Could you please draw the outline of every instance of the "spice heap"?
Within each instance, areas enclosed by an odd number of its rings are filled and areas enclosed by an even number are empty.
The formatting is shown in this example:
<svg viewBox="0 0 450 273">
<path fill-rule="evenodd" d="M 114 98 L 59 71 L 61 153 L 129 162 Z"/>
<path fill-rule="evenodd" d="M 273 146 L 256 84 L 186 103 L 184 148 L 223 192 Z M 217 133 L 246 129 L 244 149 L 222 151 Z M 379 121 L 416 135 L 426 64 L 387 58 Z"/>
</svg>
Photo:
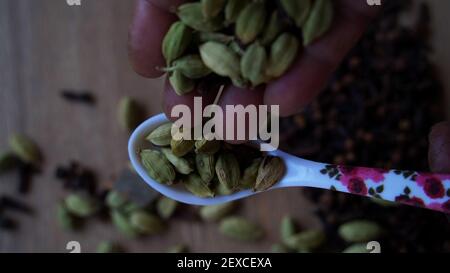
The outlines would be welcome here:
<svg viewBox="0 0 450 273">
<path fill-rule="evenodd" d="M 98 183 L 92 171 L 73 162 L 66 166 L 61 166 L 56 169 L 55 175 L 62 182 L 65 189 L 69 192 L 57 206 L 57 218 L 61 228 L 68 231 L 77 231 L 84 227 L 87 221 L 94 218 L 111 221 L 118 231 L 130 237 L 156 235 L 164 232 L 167 228 L 167 222 L 174 214 L 178 206 L 177 202 L 161 196 L 156 192 L 152 191 L 146 184 L 142 182 L 137 174 L 130 170 L 125 170 L 112 187 L 106 187 L 99 189 Z M 123 248 L 112 242 L 104 241 L 99 244 L 97 252 L 122 252 Z"/>
<path fill-rule="evenodd" d="M 265 191 L 280 181 L 285 172 L 285 165 L 281 158 L 265 155 L 257 150 L 243 145 L 231 145 L 215 140 L 188 140 L 184 139 L 178 140 L 173 139 L 171 133 L 172 123 L 165 123 L 157 128 L 148 135 L 146 139 L 155 146 L 151 149 L 145 149 L 139 152 L 142 163 L 150 177 L 159 183 L 171 185 L 181 182 L 187 190 L 197 196 L 206 198 L 218 195 L 228 195 L 241 190 L 250 189 L 257 191 Z"/>
<path fill-rule="evenodd" d="M 435 66 L 430 60 L 430 47 L 429 43 L 430 15 L 426 5 L 419 6 L 416 20 L 408 25 L 402 25 L 399 18 L 404 18 L 404 11 L 408 9 L 410 0 L 384 2 L 384 9 L 379 19 L 375 21 L 337 71 L 327 88 L 317 100 L 303 112 L 293 117 L 281 120 L 281 148 L 308 159 L 337 164 L 364 166 L 372 166 L 387 169 L 404 169 L 427 170 L 428 132 L 433 125 L 446 118 L 442 112 L 442 88 L 435 71 Z M 317 214 L 322 220 L 328 239 L 328 251 L 339 251 L 347 246 L 338 233 L 339 226 L 348 221 L 359 219 L 366 219 L 382 225 L 387 232 L 380 241 L 383 252 L 450 252 L 450 228 L 444 214 L 403 206 L 379 205 L 360 197 L 327 191 L 311 189 L 303 189 L 304 194 L 318 205 Z"/>
<path fill-rule="evenodd" d="M 248 88 L 268 83 L 286 73 L 298 56 L 302 40 L 305 47 L 326 33 L 331 25 L 333 18 L 333 0 L 283 0 L 277 1 L 255 0 L 202 0 L 187 3 L 178 7 L 177 14 L 179 20 L 170 27 L 163 41 L 162 52 L 166 60 L 167 67 L 162 69 L 169 73 L 169 79 L 174 89 L 178 95 L 183 95 L 192 91 L 199 82 L 206 79 L 212 74 L 228 79 L 237 87 Z"/>
<path fill-rule="evenodd" d="M 0 176 L 14 170 L 18 170 L 19 178 L 17 190 L 19 194 L 25 194 L 29 192 L 31 185 L 31 180 L 34 175 L 39 172 L 42 161 L 42 154 L 35 142 L 26 136 L 19 134 L 15 134 L 9 138 L 10 151 L 4 152 L 0 154 Z M 30 214 L 32 210 L 26 204 L 12 196 L 2 195 L 0 197 L 0 229 L 14 230 L 17 226 L 17 222 L 6 213 L 12 211 L 24 212 Z"/>
</svg>

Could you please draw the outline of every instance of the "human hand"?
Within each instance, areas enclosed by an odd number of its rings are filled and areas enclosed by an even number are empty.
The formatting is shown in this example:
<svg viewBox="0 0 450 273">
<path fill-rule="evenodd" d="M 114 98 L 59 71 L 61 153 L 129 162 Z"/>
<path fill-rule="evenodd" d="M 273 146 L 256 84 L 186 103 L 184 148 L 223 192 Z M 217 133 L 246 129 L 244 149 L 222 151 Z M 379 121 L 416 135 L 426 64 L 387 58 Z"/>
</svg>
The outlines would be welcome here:
<svg viewBox="0 0 450 273">
<path fill-rule="evenodd" d="M 331 75 L 351 48 L 356 44 L 369 22 L 377 13 L 379 8 L 367 5 L 366 1 L 342 0 L 336 0 L 336 14 L 333 28 L 326 35 L 303 50 L 293 67 L 282 77 L 264 87 L 260 87 L 255 90 L 250 91 L 231 86 L 227 88 L 219 101 L 219 105 L 280 105 L 280 116 L 289 116 L 296 113 L 311 102 L 319 93 Z M 176 20 L 176 16 L 169 11 L 174 9 L 184 0 L 137 0 L 136 10 L 129 34 L 129 55 L 132 65 L 136 72 L 145 77 L 155 78 L 160 76 L 164 73 L 156 68 L 165 66 L 165 62 L 161 52 L 162 41 L 171 24 Z M 183 104 L 193 108 L 194 96 L 203 96 L 203 106 L 212 103 L 214 99 L 214 94 L 201 95 L 197 92 L 192 92 L 184 96 L 178 96 L 167 82 L 164 97 L 164 110 L 169 117 L 173 106 Z"/>
<path fill-rule="evenodd" d="M 429 152 L 429 162 L 431 171 L 438 173 L 450 173 L 450 122 L 446 121 L 438 124 L 433 127 L 429 136 L 429 141 L 430 145 Z"/>
</svg>

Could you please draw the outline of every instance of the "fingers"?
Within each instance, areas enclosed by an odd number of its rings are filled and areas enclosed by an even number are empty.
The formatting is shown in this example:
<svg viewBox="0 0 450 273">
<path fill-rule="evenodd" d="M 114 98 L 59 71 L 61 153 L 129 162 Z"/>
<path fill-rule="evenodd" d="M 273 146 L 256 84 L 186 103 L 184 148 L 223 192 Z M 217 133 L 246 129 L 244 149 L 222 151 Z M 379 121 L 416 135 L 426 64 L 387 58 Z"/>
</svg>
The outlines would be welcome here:
<svg viewBox="0 0 450 273">
<path fill-rule="evenodd" d="M 259 105 L 263 105 L 263 98 L 264 90 L 260 88 L 257 88 L 253 90 L 246 90 L 232 86 L 226 89 L 220 100 L 219 104 L 224 112 L 223 120 L 224 128 L 224 136 L 226 136 L 228 129 L 229 131 L 233 127 L 234 133 L 229 132 L 232 138 L 225 138 L 234 140 L 227 141 L 232 144 L 239 144 L 245 142 L 244 140 L 254 139 L 256 130 L 254 127 L 250 135 L 251 126 L 258 126 L 257 122 L 253 121 L 251 123 L 248 115 L 246 115 L 244 119 L 235 115 L 231 118 L 227 118 L 227 114 L 232 114 L 233 109 L 227 109 L 227 106 L 236 106 L 240 105 L 244 107 L 251 106 L 255 106 L 257 111 Z M 239 122 L 243 122 L 244 126 L 240 127 L 240 129 L 245 128 L 246 130 L 245 135 L 242 135 L 239 139 L 238 135 L 238 126 Z M 259 120 L 257 116 L 257 120 Z"/>
<path fill-rule="evenodd" d="M 171 12 L 175 10 L 176 8 L 177 7 L 182 4 L 186 0 L 147 0 L 147 1 L 156 6 L 164 10 Z"/>
<path fill-rule="evenodd" d="M 378 9 L 367 5 L 365 1 L 341 0 L 337 6 L 336 14 L 332 29 L 323 37 L 319 40 L 305 48 L 299 59 L 290 70 L 287 74 L 283 76 L 278 80 L 268 85 L 265 95 L 264 102 L 267 104 L 275 104 L 280 105 L 280 114 L 283 116 L 288 116 L 298 112 L 312 101 L 324 87 L 333 72 L 348 52 L 357 42 L 365 30 L 368 23 L 373 17 L 377 13 Z"/>
<path fill-rule="evenodd" d="M 433 172 L 442 173 L 450 173 L 450 122 L 443 122 L 438 124 L 433 127 L 429 136 L 430 147 L 429 150 L 429 159 L 430 167 Z"/>
<path fill-rule="evenodd" d="M 247 90 L 238 88 L 230 85 L 223 93 L 218 104 L 221 108 L 223 112 L 223 133 L 225 137 L 227 129 L 233 127 L 235 132 L 234 136 L 236 137 L 238 120 L 235 118 L 231 120 L 226 119 L 227 110 L 227 106 L 241 105 L 245 107 L 249 105 L 253 105 L 256 107 L 263 104 L 263 90 L 256 89 L 254 90 Z M 173 107 L 180 105 L 184 105 L 191 109 L 192 118 L 194 114 L 194 97 L 202 97 L 202 112 L 205 107 L 213 103 L 219 90 L 212 90 L 205 95 L 201 95 L 196 91 L 190 93 L 183 96 L 178 96 L 167 81 L 166 84 L 164 102 L 164 111 L 169 118 L 170 118 Z M 248 117 L 246 117 L 245 124 L 245 128 L 249 128 L 250 123 Z M 236 141 L 232 143 L 240 143 L 243 141 Z M 171 118 L 172 120 L 176 120 L 178 118 Z M 233 121 L 234 125 L 231 125 Z M 248 138 L 248 132 L 247 134 L 247 140 Z"/>
<path fill-rule="evenodd" d="M 156 68 L 163 67 L 165 63 L 161 50 L 162 41 L 167 31 L 172 23 L 177 18 L 166 10 L 171 6 L 176 4 L 181 1 L 144 0 L 137 0 L 134 17 L 129 32 L 129 41 L 128 46 L 129 58 L 133 68 L 137 73 L 143 76 L 152 78 L 161 76 L 163 73 Z"/>
<path fill-rule="evenodd" d="M 168 118 L 174 121 L 178 119 L 177 117 L 173 118 L 171 117 L 172 109 L 178 105 L 182 105 L 186 106 L 190 109 L 191 115 L 191 120 L 194 121 L 194 101 L 195 97 L 202 99 L 202 105 L 201 112 L 207 106 L 213 103 L 216 96 L 218 90 L 212 90 L 205 95 L 200 94 L 196 89 L 194 91 L 182 96 L 178 96 L 167 79 L 166 81 L 164 93 L 164 100 L 163 104 L 165 113 Z"/>
</svg>

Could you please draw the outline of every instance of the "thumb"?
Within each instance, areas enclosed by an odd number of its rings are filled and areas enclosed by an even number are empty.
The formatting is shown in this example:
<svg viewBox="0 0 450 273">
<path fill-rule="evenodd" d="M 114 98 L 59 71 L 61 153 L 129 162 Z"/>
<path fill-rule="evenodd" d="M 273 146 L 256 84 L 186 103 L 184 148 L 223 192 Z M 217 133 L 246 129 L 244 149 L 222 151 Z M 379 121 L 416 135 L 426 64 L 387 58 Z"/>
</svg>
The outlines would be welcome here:
<svg viewBox="0 0 450 273">
<path fill-rule="evenodd" d="M 429 136 L 430 147 L 429 150 L 429 161 L 430 167 L 433 172 L 442 173 L 450 173 L 450 122 L 442 122 L 438 124 L 433 127 Z"/>
</svg>

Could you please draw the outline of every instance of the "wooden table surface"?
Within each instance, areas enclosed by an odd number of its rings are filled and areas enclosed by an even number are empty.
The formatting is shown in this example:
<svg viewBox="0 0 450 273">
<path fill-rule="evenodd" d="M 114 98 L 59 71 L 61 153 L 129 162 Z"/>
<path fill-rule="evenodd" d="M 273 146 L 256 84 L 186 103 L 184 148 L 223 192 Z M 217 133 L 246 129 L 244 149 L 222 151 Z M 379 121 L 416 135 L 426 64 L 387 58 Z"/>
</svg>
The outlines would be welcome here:
<svg viewBox="0 0 450 273">
<path fill-rule="evenodd" d="M 133 10 L 133 1 L 113 0 L 82 0 L 82 7 L 69 7 L 64 0 L 0 0 L 0 151 L 8 148 L 8 136 L 16 132 L 24 133 L 35 139 L 44 152 L 45 162 L 42 174 L 35 178 L 31 193 L 21 198 L 36 209 L 35 216 L 19 216 L 20 228 L 17 232 L 0 231 L 0 252 L 65 252 L 66 243 L 75 240 L 81 243 L 82 251 L 93 251 L 101 240 L 111 240 L 120 242 L 130 251 L 149 252 L 162 251 L 175 243 L 185 243 L 194 251 L 230 252 L 267 251 L 272 243 L 278 242 L 278 228 L 281 217 L 288 213 L 297 218 L 304 228 L 317 227 L 319 223 L 312 215 L 312 206 L 302 199 L 300 190 L 279 190 L 254 197 L 245 201 L 241 213 L 261 224 L 267 232 L 266 240 L 253 244 L 244 244 L 232 241 L 220 236 L 216 225 L 199 223 L 180 219 L 171 221 L 169 231 L 161 236 L 130 240 L 118 233 L 111 225 L 95 221 L 89 221 L 83 232 L 62 232 L 57 225 L 55 215 L 55 205 L 65 194 L 60 185 L 53 176 L 56 165 L 75 159 L 97 171 L 102 181 L 109 181 L 127 167 L 128 161 L 126 150 L 127 136 L 117 125 L 116 117 L 117 103 L 126 94 L 146 104 L 149 116 L 161 112 L 161 96 L 162 80 L 146 80 L 134 74 L 128 63 L 126 50 L 127 30 Z M 58 92 L 62 88 L 85 89 L 93 90 L 98 99 L 96 107 L 69 104 L 61 99 Z M 15 193 L 17 176 L 13 175 L 0 176 L 0 193 Z M 448 46 L 438 43 L 438 58 L 449 60 Z M 440 37 L 448 37 L 447 30 L 439 29 L 436 34 Z M 445 17 L 445 9 L 435 9 L 441 19 Z M 449 71 L 449 61 L 444 63 L 444 71 Z M 449 2 L 432 0 L 435 3 Z"/>
<path fill-rule="evenodd" d="M 255 244 L 244 244 L 231 241 L 221 236 L 214 224 L 207 225 L 186 220 L 171 220 L 169 231 L 161 236 L 130 240 L 121 235 L 110 225 L 95 221 L 89 221 L 83 232 L 74 233 L 61 231 L 58 227 L 55 216 L 55 206 L 65 193 L 53 176 L 56 164 L 67 163 L 73 158 L 97 171 L 102 181 L 109 181 L 128 165 L 126 149 L 128 135 L 119 128 L 116 119 L 117 104 L 122 96 L 127 95 L 134 97 L 146 105 L 149 116 L 161 112 L 161 96 L 162 80 L 146 80 L 134 74 L 128 63 L 126 50 L 127 30 L 133 10 L 133 1 L 113 0 L 82 0 L 82 7 L 69 7 L 64 0 L 0 0 L 0 130 L 0 150 L 8 149 L 8 136 L 16 132 L 20 132 L 30 136 L 42 147 L 45 158 L 44 172 L 35 178 L 31 193 L 20 198 L 37 209 L 33 217 L 19 217 L 20 229 L 13 233 L 0 230 L 0 252 L 65 252 L 66 243 L 73 240 L 81 242 L 82 251 L 93 251 L 101 240 L 112 240 L 120 242 L 130 251 L 150 252 L 161 251 L 176 243 L 186 243 L 192 251 L 230 252 L 235 251 L 267 251 L 271 244 L 278 241 L 278 225 L 283 214 L 293 214 L 307 227 L 317 226 L 318 222 L 311 218 L 310 206 L 303 201 L 299 190 L 284 190 L 261 195 L 246 201 L 240 212 L 261 224 L 267 231 L 266 241 Z M 62 88 L 88 89 L 93 91 L 98 99 L 96 107 L 69 104 L 61 99 L 58 92 Z M 13 175 L 0 176 L 0 193 L 15 194 L 17 177 Z"/>
</svg>

